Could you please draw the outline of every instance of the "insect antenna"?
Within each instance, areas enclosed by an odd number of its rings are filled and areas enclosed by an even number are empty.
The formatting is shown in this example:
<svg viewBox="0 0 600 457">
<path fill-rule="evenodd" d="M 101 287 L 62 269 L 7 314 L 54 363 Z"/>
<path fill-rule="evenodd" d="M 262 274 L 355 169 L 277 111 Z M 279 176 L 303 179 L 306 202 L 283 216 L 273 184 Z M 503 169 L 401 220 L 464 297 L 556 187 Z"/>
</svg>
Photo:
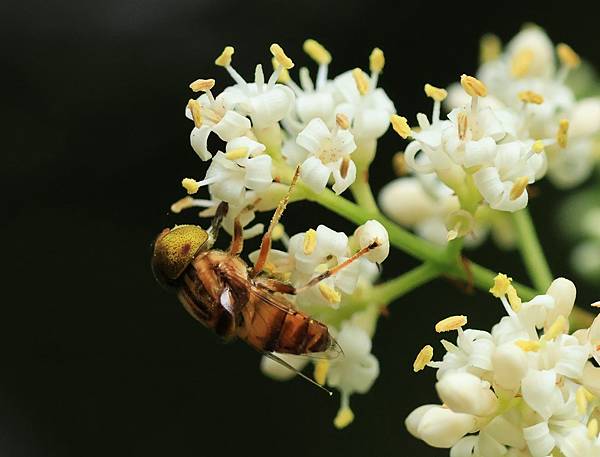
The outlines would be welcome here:
<svg viewBox="0 0 600 457">
<path fill-rule="evenodd" d="M 329 397 L 333 395 L 331 391 L 326 388 L 294 367 L 281 358 L 270 352 L 264 352 L 263 354 L 268 358 L 280 364 L 288 369 L 292 371 L 307 381 L 322 390 L 328 393 Z"/>
</svg>

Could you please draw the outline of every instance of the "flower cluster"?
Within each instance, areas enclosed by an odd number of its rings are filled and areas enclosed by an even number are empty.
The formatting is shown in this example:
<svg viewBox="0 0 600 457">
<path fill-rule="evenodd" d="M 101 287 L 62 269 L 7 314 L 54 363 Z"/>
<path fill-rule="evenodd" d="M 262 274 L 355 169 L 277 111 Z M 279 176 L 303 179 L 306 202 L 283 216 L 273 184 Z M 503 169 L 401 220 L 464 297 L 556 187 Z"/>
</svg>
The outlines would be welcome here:
<svg viewBox="0 0 600 457">
<path fill-rule="evenodd" d="M 466 316 L 452 316 L 435 325 L 438 332 L 458 331 L 457 344 L 442 340 L 446 352 L 441 361 L 431 361 L 434 349 L 428 345 L 418 354 L 414 367 L 415 372 L 429 366 L 437 369 L 436 390 L 444 405 L 424 405 L 413 411 L 405 421 L 409 432 L 434 447 L 451 448 L 450 455 L 454 457 L 473 456 L 491 457 L 504 455 L 544 457 L 559 451 L 566 457 L 589 457 L 600 455 L 600 439 L 597 434 L 600 417 L 600 371 L 588 359 L 598 356 L 597 350 L 600 339 L 600 319 L 589 329 L 569 334 L 569 317 L 574 305 L 576 290 L 572 282 L 563 278 L 556 279 L 544 295 L 539 295 L 527 302 L 522 302 L 507 276 L 499 274 L 490 293 L 500 299 L 506 314 L 489 332 L 462 328 L 467 322 Z"/>
</svg>

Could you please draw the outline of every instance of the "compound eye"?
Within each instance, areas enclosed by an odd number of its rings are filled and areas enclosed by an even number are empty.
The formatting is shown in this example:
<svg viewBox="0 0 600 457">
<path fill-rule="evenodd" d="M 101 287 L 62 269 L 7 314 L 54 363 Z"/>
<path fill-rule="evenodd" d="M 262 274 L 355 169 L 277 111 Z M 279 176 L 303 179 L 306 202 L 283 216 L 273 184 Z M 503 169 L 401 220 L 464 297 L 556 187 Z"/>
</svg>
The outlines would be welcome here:
<svg viewBox="0 0 600 457">
<path fill-rule="evenodd" d="M 192 261 L 205 244 L 208 239 L 208 234 L 205 230 L 198 226 L 192 225 L 175 226 L 173 229 L 165 229 L 157 238 L 154 245 L 154 251 L 152 261 L 152 267 L 156 277 L 160 281 L 165 279 L 172 281 L 178 278 Z"/>
</svg>

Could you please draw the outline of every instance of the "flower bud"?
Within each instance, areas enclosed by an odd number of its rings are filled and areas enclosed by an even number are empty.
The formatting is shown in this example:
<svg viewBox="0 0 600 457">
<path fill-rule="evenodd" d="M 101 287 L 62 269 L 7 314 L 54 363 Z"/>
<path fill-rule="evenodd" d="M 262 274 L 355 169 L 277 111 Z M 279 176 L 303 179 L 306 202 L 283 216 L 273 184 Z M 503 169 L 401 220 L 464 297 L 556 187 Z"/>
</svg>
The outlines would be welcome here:
<svg viewBox="0 0 600 457">
<path fill-rule="evenodd" d="M 496 409 L 497 399 L 495 394 L 491 391 L 487 382 L 483 381 L 478 377 L 466 372 L 459 372 L 455 373 L 450 373 L 442 378 L 436 385 L 436 389 L 440 398 L 449 408 L 458 413 L 464 413 L 479 416 L 486 416 L 492 413 Z"/>
<path fill-rule="evenodd" d="M 416 430 L 415 436 L 421 439 L 431 446 L 438 448 L 450 448 L 455 444 L 464 436 L 475 428 L 476 424 L 476 420 L 474 416 L 467 414 L 457 413 L 447 408 L 440 406 L 432 406 L 423 413 Z M 411 422 L 410 428 L 414 427 L 414 422 L 418 416 L 411 418 L 407 418 L 407 427 L 409 427 L 408 423 Z M 412 414 L 418 413 L 422 411 L 416 410 Z"/>
<path fill-rule="evenodd" d="M 522 379 L 526 374 L 528 366 L 527 357 L 523 350 L 513 343 L 509 342 L 498 347 L 492 356 L 492 360 L 494 372 L 494 382 L 504 389 L 511 390 L 515 390 L 519 388 Z"/>
<path fill-rule="evenodd" d="M 568 318 L 573 308 L 576 296 L 576 288 L 572 281 L 564 278 L 556 278 L 547 290 L 547 295 L 550 295 L 555 301 L 555 305 L 552 309 L 548 311 L 545 321 L 544 327 L 546 329 L 554 323 L 560 314 L 561 315 Z"/>
<path fill-rule="evenodd" d="M 362 249 L 371 245 L 376 242 L 378 246 L 370 250 L 369 254 L 366 254 L 366 258 L 375 263 L 382 263 L 388 256 L 390 247 L 388 233 L 384 226 L 376 220 L 370 220 L 356 229 L 355 234 Z"/>
</svg>

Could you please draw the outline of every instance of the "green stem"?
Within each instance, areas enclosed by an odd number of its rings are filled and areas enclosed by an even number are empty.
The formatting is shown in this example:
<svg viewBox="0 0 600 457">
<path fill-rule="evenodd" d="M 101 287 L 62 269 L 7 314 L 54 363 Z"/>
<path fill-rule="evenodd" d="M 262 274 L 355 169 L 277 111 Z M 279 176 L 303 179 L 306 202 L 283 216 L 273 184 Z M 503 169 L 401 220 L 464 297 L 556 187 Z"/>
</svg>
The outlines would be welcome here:
<svg viewBox="0 0 600 457">
<path fill-rule="evenodd" d="M 525 265 L 533 283 L 536 289 L 543 291 L 547 289 L 553 280 L 553 276 L 551 272 L 536 233 L 529 211 L 526 208 L 512 214 L 518 237 L 519 248 Z"/>
<path fill-rule="evenodd" d="M 356 181 L 352 184 L 350 188 L 357 203 L 363 208 L 373 213 L 379 213 L 379 210 L 368 181 L 368 171 L 359 171 Z"/>
</svg>

